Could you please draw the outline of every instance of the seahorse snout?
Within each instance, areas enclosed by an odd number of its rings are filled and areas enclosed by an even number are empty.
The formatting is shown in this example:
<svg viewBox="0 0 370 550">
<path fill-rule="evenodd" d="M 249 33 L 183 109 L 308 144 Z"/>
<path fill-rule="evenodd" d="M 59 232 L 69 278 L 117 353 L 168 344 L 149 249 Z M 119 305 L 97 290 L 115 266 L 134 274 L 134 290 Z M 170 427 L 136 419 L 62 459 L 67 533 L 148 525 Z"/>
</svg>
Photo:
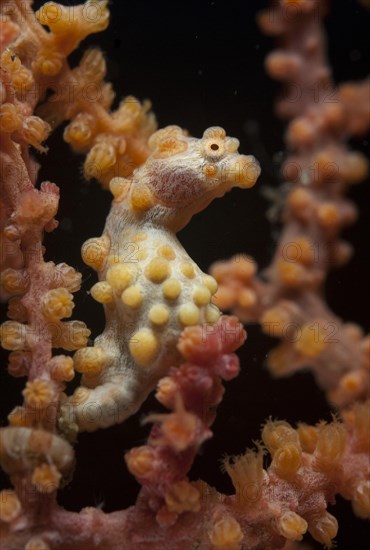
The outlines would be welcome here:
<svg viewBox="0 0 370 550">
<path fill-rule="evenodd" d="M 225 178 L 230 187 L 249 188 L 253 186 L 261 172 L 260 165 L 254 157 L 250 155 L 240 155 L 238 154 L 229 158 L 225 166 Z"/>
</svg>

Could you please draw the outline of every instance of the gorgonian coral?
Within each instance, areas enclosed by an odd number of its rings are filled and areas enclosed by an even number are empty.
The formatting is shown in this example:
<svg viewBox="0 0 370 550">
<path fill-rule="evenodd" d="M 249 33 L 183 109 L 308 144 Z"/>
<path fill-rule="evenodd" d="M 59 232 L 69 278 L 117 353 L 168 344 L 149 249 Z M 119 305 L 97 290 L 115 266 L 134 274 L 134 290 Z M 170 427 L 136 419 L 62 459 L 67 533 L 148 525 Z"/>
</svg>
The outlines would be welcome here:
<svg viewBox="0 0 370 550">
<path fill-rule="evenodd" d="M 22 398 L 8 415 L 8 424 L 0 429 L 0 462 L 13 486 L 0 492 L 0 535 L 3 548 L 11 550 L 159 549 L 272 550 L 293 545 L 309 532 L 316 541 L 331 548 L 339 526 L 329 507 L 337 494 L 350 501 L 357 517 L 369 517 L 369 438 L 367 358 L 368 342 L 357 325 L 340 322 L 322 300 L 322 287 L 330 263 L 341 264 L 348 259 L 350 247 L 338 238 L 341 227 L 355 220 L 356 211 L 342 193 L 365 176 L 367 167 L 364 157 L 345 148 L 349 135 L 360 135 L 368 128 L 367 82 L 334 87 L 325 57 L 324 38 L 320 21 L 325 2 L 278 2 L 258 18 L 264 32 L 281 36 L 281 48 L 266 59 L 269 74 L 286 82 L 288 88 L 278 107 L 279 114 L 291 119 L 285 136 L 289 154 L 281 169 L 289 185 L 283 212 L 284 226 L 273 262 L 263 279 L 256 275 L 256 264 L 247 256 L 213 266 L 213 277 L 201 270 L 174 236 L 193 216 L 234 187 L 251 188 L 261 171 L 255 158 L 238 153 L 239 140 L 228 137 L 220 126 L 210 126 L 199 140 L 177 126 L 157 127 L 149 104 L 128 96 L 115 107 L 113 88 L 106 80 L 106 60 L 100 49 L 87 49 L 78 65 L 68 65 L 67 58 L 89 34 L 106 29 L 109 17 L 106 0 L 89 0 L 84 4 L 66 7 L 49 1 L 34 14 L 30 1 L 1 2 L 1 182 L 2 296 L 9 302 L 8 319 L 1 326 L 1 344 L 9 353 L 8 374 L 24 379 Z M 232 495 L 223 494 L 202 480 L 194 481 L 190 469 L 197 454 L 212 436 L 211 427 L 224 394 L 223 384 L 239 376 L 239 360 L 235 353 L 247 336 L 237 317 L 222 316 L 215 304 L 234 311 L 244 320 L 258 320 L 269 335 L 283 337 L 283 343 L 269 354 L 269 364 L 276 375 L 311 366 L 332 401 L 343 410 L 329 422 L 296 425 L 270 417 L 254 447 L 222 460 L 222 468 L 231 481 Z M 63 137 L 76 153 L 85 155 L 83 174 L 86 179 L 96 178 L 114 197 L 102 236 L 89 238 L 82 246 L 82 258 L 100 277 L 88 292 L 104 307 L 107 323 L 102 333 L 92 343 L 89 329 L 83 321 L 71 320 L 82 275 L 64 262 L 45 261 L 44 233 L 55 230 L 60 191 L 54 183 L 39 180 L 39 166 L 31 150 L 46 153 L 50 132 L 65 122 Z M 57 503 L 56 494 L 73 479 L 76 457 L 73 445 L 79 431 L 94 431 L 123 421 L 137 410 L 155 387 L 157 401 L 167 410 L 148 414 L 142 424 L 153 424 L 147 442 L 137 440 L 125 454 L 125 464 L 141 487 L 135 506 L 107 514 L 99 508 L 85 507 L 79 513 L 67 511 Z M 73 390 L 68 384 L 77 377 Z"/>
</svg>

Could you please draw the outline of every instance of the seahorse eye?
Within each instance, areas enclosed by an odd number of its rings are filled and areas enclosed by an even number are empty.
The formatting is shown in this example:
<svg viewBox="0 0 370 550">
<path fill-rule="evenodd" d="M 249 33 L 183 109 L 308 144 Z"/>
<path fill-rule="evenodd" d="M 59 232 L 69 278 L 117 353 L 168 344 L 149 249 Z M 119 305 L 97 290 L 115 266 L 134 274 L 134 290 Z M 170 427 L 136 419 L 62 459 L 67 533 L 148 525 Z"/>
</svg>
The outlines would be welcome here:
<svg viewBox="0 0 370 550">
<path fill-rule="evenodd" d="M 223 140 L 219 140 L 214 138 L 206 141 L 203 146 L 205 155 L 208 161 L 217 161 L 221 159 L 225 151 Z"/>
</svg>

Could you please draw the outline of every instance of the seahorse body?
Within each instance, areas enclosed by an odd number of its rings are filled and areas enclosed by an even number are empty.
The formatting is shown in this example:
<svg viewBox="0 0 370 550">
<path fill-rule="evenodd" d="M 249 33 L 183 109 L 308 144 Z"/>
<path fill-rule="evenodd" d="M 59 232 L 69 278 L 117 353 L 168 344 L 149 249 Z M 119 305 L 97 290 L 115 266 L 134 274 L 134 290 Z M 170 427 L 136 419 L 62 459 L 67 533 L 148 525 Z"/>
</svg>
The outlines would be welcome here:
<svg viewBox="0 0 370 550">
<path fill-rule="evenodd" d="M 82 385 L 61 407 L 60 427 L 66 432 L 70 430 L 90 431 L 120 422 L 135 412 L 171 365 L 176 365 L 179 359 L 176 344 L 183 327 L 203 323 L 215 323 L 221 313 L 210 301 L 217 289 L 217 283 L 211 276 L 204 274 L 189 256 L 176 238 L 175 233 L 185 226 L 193 215 L 206 207 L 214 198 L 219 197 L 234 186 L 248 188 L 254 184 L 261 170 L 253 157 L 238 154 L 239 140 L 225 136 L 223 128 L 213 127 L 205 131 L 201 139 L 190 137 L 177 126 L 171 126 L 154 133 L 149 142 L 152 153 L 145 163 L 135 171 L 130 179 L 115 178 L 109 183 L 114 199 L 102 237 L 91 239 L 84 244 L 82 250 L 84 261 L 98 271 L 100 281 L 91 290 L 93 297 L 105 305 L 106 325 L 104 332 L 95 339 L 94 346 L 77 350 L 74 359 L 75 369 L 83 374 Z"/>
</svg>

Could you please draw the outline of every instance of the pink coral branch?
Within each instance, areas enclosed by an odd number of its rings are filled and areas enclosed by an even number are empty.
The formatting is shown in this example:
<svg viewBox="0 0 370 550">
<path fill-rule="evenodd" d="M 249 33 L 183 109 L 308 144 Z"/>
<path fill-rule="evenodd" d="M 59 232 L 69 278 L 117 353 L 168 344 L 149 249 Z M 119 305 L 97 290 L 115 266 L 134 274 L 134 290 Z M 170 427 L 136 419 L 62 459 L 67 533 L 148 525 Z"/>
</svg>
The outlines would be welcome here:
<svg viewBox="0 0 370 550">
<path fill-rule="evenodd" d="M 2 296 L 9 301 L 8 320 L 1 327 L 1 345 L 10 351 L 9 374 L 29 379 L 23 391 L 24 404 L 10 412 L 8 426 L 0 429 L 0 462 L 15 488 L 0 492 L 0 536 L 3 550 L 242 550 L 275 550 L 300 541 L 306 532 L 330 549 L 339 526 L 327 509 L 338 494 L 349 500 L 359 518 L 369 517 L 369 430 L 368 403 L 356 403 L 331 422 L 293 427 L 285 421 L 267 421 L 255 449 L 222 461 L 234 487 L 233 495 L 224 495 L 200 480 L 191 482 L 190 468 L 201 447 L 212 435 L 211 427 L 224 392 L 223 383 L 239 375 L 239 361 L 234 351 L 246 340 L 245 332 L 236 317 L 222 317 L 210 302 L 217 285 L 211 276 L 202 274 L 172 235 L 186 224 L 192 215 L 234 186 L 251 187 L 260 171 L 253 157 L 238 154 L 238 140 L 227 137 L 222 127 L 210 127 L 198 141 L 174 125 L 155 133 L 155 117 L 130 96 L 113 113 L 110 109 L 115 95 L 105 80 L 106 64 L 99 50 L 89 50 L 73 71 L 65 59 L 89 33 L 105 29 L 109 19 L 105 0 L 67 8 L 51 1 L 34 16 L 30 2 L 1 5 L 4 29 L 1 41 L 1 178 Z M 259 18 L 264 31 L 281 36 L 282 48 L 267 58 L 269 74 L 291 83 L 278 107 L 280 115 L 292 118 L 286 137 L 290 157 L 282 169 L 291 186 L 283 216 L 285 225 L 275 257 L 263 280 L 256 275 L 256 264 L 248 258 L 213 267 L 221 286 L 216 297 L 221 306 L 234 308 L 243 319 L 259 320 L 267 333 L 282 337 L 284 342 L 269 357 L 274 374 L 288 373 L 310 364 L 331 399 L 341 407 L 368 396 L 367 356 L 369 342 L 355 324 L 342 324 L 322 300 L 322 287 L 330 263 L 342 264 L 349 256 L 349 246 L 338 239 L 339 229 L 356 218 L 356 210 L 343 196 L 348 186 L 362 179 L 368 166 L 361 155 L 348 152 L 345 144 L 349 135 L 360 135 L 368 126 L 367 83 L 334 88 L 325 56 L 325 38 L 317 18 L 326 10 L 324 2 L 282 0 Z M 69 120 L 63 136 L 76 152 L 87 154 L 83 172 L 109 186 L 115 199 L 103 236 L 86 242 L 82 251 L 85 262 L 99 272 L 100 280 L 91 291 L 96 300 L 105 304 L 108 326 L 92 347 L 85 347 L 90 333 L 83 322 L 62 320 L 73 315 L 73 293 L 80 288 L 81 275 L 67 265 L 44 261 L 43 232 L 54 230 L 60 190 L 51 182 L 37 183 L 38 166 L 30 154 L 30 147 L 46 153 L 45 141 L 53 125 Z M 70 480 L 74 464 L 74 449 L 58 431 L 56 420 L 68 436 L 79 428 L 91 430 L 115 423 L 110 406 L 115 405 L 119 420 L 135 411 L 158 381 L 156 398 L 168 411 L 151 414 L 144 420 L 153 424 L 147 443 L 124 454 L 127 467 L 142 487 L 134 507 L 109 514 L 87 507 L 77 514 L 57 505 L 56 490 Z M 115 246 L 135 242 L 137 258 L 145 267 L 127 266 Z M 69 399 L 62 393 L 75 371 L 83 373 L 82 384 Z M 100 406 L 105 416 L 94 423 L 83 414 L 86 403 Z M 85 7 L 96 7 L 100 15 L 92 22 L 83 16 Z M 85 89 L 92 85 L 99 91 L 99 101 L 88 101 Z M 128 316 L 135 321 L 135 336 L 126 341 Z M 73 359 L 68 355 L 52 355 L 52 347 L 76 352 Z M 45 99 L 47 89 L 55 93 L 33 115 L 36 105 Z M 145 319 L 134 316 L 144 301 Z M 69 405 L 75 418 L 65 418 Z M 298 88 L 301 92 L 297 101 L 291 101 Z"/>
<path fill-rule="evenodd" d="M 227 262 L 216 262 L 211 271 L 220 285 L 215 301 L 223 309 L 232 309 L 242 320 L 260 323 L 264 332 L 270 336 L 281 338 L 282 342 L 268 355 L 268 365 L 274 376 L 283 376 L 303 368 L 311 368 L 320 386 L 328 392 L 329 401 L 341 408 L 369 395 L 368 369 L 369 339 L 356 324 L 343 322 L 329 308 L 323 299 L 323 288 L 328 269 L 342 265 L 351 257 L 352 247 L 340 239 L 340 230 L 356 219 L 356 207 L 343 196 L 350 187 L 366 177 L 368 166 L 364 155 L 348 150 L 346 143 L 350 135 L 359 135 L 369 128 L 369 105 L 365 97 L 369 90 L 369 81 L 344 86 L 338 89 L 333 85 L 326 57 L 326 46 L 321 20 L 326 11 L 326 3 L 307 0 L 292 3 L 280 1 L 260 14 L 259 22 L 264 32 L 278 37 L 280 47 L 266 58 L 267 73 L 285 84 L 285 92 L 277 105 L 278 115 L 291 119 L 285 137 L 289 154 L 281 169 L 282 177 L 290 183 L 282 217 L 283 227 L 272 262 L 259 278 L 255 273 L 255 264 L 249 257 L 236 257 Z"/>
<path fill-rule="evenodd" d="M 226 460 L 224 466 L 235 488 L 235 495 L 224 496 L 202 481 L 189 481 L 187 474 L 200 445 L 212 435 L 209 428 L 214 418 L 214 410 L 222 397 L 223 389 L 220 379 L 229 380 L 237 375 L 239 367 L 234 351 L 245 340 L 245 333 L 235 318 L 224 317 L 205 335 L 205 328 L 191 327 L 185 329 L 179 343 L 179 350 L 187 362 L 170 372 L 158 385 L 157 398 L 172 412 L 152 415 L 148 419 L 154 423 L 147 445 L 131 449 L 125 456 L 127 466 L 142 486 L 135 506 L 124 511 L 107 514 L 95 508 L 85 508 L 79 514 L 52 507 L 47 514 L 41 511 L 26 523 L 22 515 L 12 523 L 6 548 L 18 549 L 28 540 L 30 527 L 51 550 L 86 550 L 92 547 L 108 550 L 189 549 L 230 549 L 271 550 L 283 547 L 286 540 L 300 540 L 308 529 L 313 537 L 330 548 L 338 527 L 335 518 L 326 511 L 327 503 L 333 503 L 337 493 L 352 501 L 355 511 L 361 516 L 368 514 L 369 483 L 365 480 L 369 473 L 367 432 L 369 428 L 366 407 L 359 405 L 343 424 L 337 421 L 313 427 L 302 425 L 295 431 L 287 422 L 267 422 L 262 433 L 263 443 L 272 458 L 270 466 L 263 470 L 263 448 Z M 47 522 L 45 527 L 38 517 Z"/>
</svg>

